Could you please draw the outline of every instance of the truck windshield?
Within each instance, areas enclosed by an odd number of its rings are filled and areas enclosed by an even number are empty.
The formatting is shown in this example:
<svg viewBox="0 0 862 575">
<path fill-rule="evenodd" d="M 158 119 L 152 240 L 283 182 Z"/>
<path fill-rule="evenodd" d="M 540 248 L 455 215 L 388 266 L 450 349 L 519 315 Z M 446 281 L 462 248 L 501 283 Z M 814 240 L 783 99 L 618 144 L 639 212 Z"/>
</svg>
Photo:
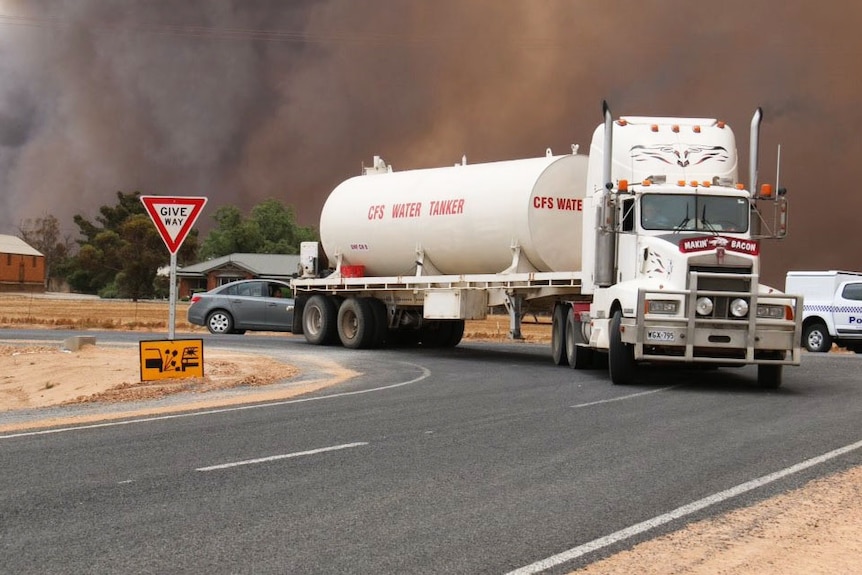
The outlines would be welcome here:
<svg viewBox="0 0 862 575">
<path fill-rule="evenodd" d="M 710 233 L 721 232 L 743 233 L 748 231 L 749 223 L 749 208 L 747 200 L 743 197 L 670 194 L 644 194 L 641 199 L 641 208 L 640 219 L 642 228 L 648 230 L 683 231 L 701 231 Z"/>
</svg>

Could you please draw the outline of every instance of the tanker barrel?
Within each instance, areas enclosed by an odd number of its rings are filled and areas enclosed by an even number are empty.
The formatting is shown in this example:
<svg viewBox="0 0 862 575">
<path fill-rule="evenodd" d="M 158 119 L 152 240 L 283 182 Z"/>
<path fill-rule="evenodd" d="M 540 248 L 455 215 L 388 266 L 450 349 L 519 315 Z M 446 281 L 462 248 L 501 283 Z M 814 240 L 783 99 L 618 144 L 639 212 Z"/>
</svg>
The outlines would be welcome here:
<svg viewBox="0 0 862 575">
<path fill-rule="evenodd" d="M 320 219 L 320 237 L 324 254 L 341 254 L 341 264 L 363 269 L 366 276 L 430 275 L 429 263 L 443 275 L 530 272 L 581 271 L 581 251 L 583 214 L 588 158 L 583 155 L 562 155 L 527 159 L 380 173 L 350 178 L 335 188 L 323 206 Z M 417 270 L 417 249 L 424 253 L 423 266 Z"/>
</svg>

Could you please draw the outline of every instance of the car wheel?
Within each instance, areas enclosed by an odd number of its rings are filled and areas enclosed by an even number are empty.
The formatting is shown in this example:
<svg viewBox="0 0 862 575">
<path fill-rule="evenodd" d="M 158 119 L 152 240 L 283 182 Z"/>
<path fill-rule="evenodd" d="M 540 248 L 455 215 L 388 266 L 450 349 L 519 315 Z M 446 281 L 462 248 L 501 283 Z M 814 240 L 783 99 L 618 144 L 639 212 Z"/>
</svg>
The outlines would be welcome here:
<svg viewBox="0 0 862 575">
<path fill-rule="evenodd" d="M 233 333 L 233 319 L 229 312 L 222 310 L 214 310 L 208 314 L 206 321 L 206 326 L 210 333 L 218 335 Z"/>
<path fill-rule="evenodd" d="M 830 350 L 832 346 L 832 339 L 828 332 L 826 325 L 820 322 L 816 322 L 805 326 L 803 330 L 803 346 L 810 352 L 826 352 Z"/>
</svg>

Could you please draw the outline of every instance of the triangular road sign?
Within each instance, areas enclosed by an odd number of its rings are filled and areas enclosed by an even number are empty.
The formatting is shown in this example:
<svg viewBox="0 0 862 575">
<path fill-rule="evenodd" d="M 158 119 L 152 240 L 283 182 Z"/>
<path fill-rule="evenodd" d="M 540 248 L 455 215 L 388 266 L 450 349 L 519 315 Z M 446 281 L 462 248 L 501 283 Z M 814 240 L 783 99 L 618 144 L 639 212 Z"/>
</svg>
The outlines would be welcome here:
<svg viewBox="0 0 862 575">
<path fill-rule="evenodd" d="M 154 196 L 142 196 L 140 198 L 171 254 L 177 253 L 207 201 L 207 197 L 176 197 Z"/>
</svg>

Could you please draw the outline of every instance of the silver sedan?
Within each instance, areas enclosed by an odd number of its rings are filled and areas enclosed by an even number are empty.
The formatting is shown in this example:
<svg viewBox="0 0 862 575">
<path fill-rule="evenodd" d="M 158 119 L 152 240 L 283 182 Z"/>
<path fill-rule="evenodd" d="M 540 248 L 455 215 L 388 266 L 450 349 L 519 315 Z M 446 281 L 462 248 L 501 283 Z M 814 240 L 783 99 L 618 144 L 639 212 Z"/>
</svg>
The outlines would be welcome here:
<svg viewBox="0 0 862 575">
<path fill-rule="evenodd" d="M 260 280 L 254 279 L 231 282 L 204 293 L 199 293 L 192 296 L 187 316 L 189 323 L 204 326 L 213 334 L 241 334 L 248 330 L 257 331 L 292 331 L 294 308 L 294 300 L 290 297 L 291 291 L 288 283 L 275 280 Z"/>
</svg>

